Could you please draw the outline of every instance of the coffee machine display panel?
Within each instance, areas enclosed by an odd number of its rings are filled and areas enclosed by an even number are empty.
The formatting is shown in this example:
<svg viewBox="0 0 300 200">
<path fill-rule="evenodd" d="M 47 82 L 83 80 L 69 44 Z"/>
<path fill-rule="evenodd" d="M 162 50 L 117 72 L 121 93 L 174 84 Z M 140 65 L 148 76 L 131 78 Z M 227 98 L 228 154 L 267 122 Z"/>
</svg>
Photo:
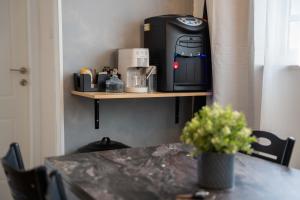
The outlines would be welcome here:
<svg viewBox="0 0 300 200">
<path fill-rule="evenodd" d="M 199 26 L 203 23 L 202 22 L 201 20 L 194 17 L 178 17 L 177 20 L 182 23 L 189 26 Z"/>
</svg>

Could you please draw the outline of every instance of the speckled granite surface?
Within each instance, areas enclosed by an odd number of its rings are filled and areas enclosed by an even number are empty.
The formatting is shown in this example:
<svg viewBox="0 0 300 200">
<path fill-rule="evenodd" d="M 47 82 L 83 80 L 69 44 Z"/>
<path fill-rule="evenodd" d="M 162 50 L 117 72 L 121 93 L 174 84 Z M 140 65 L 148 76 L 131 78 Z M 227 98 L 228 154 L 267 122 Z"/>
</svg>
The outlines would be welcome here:
<svg viewBox="0 0 300 200">
<path fill-rule="evenodd" d="M 197 167 L 196 160 L 187 155 L 189 148 L 181 144 L 168 144 L 155 147 L 125 149 L 109 151 L 70 155 L 50 158 L 46 160 L 46 166 L 52 169 L 57 169 L 62 175 L 66 183 L 66 187 L 81 199 L 122 200 L 134 200 L 175 199 L 177 194 L 192 193 L 200 189 L 197 185 Z M 235 163 L 236 185 L 232 191 L 213 191 L 217 199 L 300 199 L 300 195 L 297 191 L 300 186 L 300 173 L 298 170 L 290 169 L 266 161 L 241 154 L 237 154 Z"/>
</svg>

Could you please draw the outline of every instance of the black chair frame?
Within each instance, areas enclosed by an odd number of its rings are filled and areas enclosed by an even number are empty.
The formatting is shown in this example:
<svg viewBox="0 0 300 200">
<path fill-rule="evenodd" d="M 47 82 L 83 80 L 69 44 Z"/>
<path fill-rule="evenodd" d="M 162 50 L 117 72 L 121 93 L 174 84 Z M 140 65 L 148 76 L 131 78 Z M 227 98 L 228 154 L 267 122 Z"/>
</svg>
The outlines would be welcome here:
<svg viewBox="0 0 300 200">
<path fill-rule="evenodd" d="M 59 173 L 56 171 L 51 172 L 48 179 L 47 171 L 46 167 L 42 166 L 34 168 L 30 170 L 25 170 L 20 148 L 18 143 L 12 143 L 7 153 L 1 160 L 4 171 L 7 178 L 8 184 L 10 188 L 12 196 L 14 200 L 67 200 L 64 188 L 62 179 Z"/>
<path fill-rule="evenodd" d="M 67 200 L 67 199 L 63 183 L 61 175 L 55 170 L 51 172 L 49 176 L 50 176 L 50 181 L 48 189 L 48 199 L 51 200 Z"/>
<path fill-rule="evenodd" d="M 32 169 L 27 171 L 15 169 L 12 167 L 10 165 L 5 159 L 2 159 L 2 165 L 4 169 L 5 174 L 7 178 L 8 184 L 11 190 L 11 193 L 14 200 L 45 200 L 45 195 L 47 191 L 48 183 L 47 171 L 45 167 L 43 166 Z"/>
<path fill-rule="evenodd" d="M 252 136 L 254 136 L 258 139 L 260 138 L 264 138 L 270 141 L 272 143 L 269 145 L 264 145 L 257 142 L 252 143 L 252 149 L 253 147 L 254 151 L 252 154 L 253 156 L 267 160 L 286 166 L 288 166 L 292 155 L 293 148 L 295 143 L 295 139 L 291 137 L 289 137 L 285 140 L 283 140 L 276 136 L 276 135 L 269 132 L 263 131 L 259 131 L 255 130 L 254 132 L 253 130 Z M 259 153 L 265 153 L 277 157 L 275 158 L 268 157 Z"/>
<path fill-rule="evenodd" d="M 20 170 L 25 170 L 25 169 L 22 156 L 19 145 L 18 143 L 12 143 L 10 146 L 8 151 L 6 155 L 1 159 L 4 160 L 8 163 L 6 164 L 8 164 L 15 169 Z"/>
<path fill-rule="evenodd" d="M 4 171 L 7 178 L 8 184 L 10 188 L 13 199 L 18 200 L 44 200 L 48 185 L 48 180 L 47 171 L 45 167 L 41 166 L 27 171 L 25 170 L 23 161 L 20 149 L 19 144 L 15 143 L 12 143 L 7 153 L 1 160 Z"/>
</svg>

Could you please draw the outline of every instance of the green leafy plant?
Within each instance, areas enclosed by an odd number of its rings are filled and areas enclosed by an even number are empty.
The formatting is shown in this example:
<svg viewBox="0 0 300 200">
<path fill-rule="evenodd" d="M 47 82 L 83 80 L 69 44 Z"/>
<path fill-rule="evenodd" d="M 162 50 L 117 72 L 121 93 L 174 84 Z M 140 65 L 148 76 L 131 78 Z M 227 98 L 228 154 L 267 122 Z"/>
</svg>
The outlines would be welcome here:
<svg viewBox="0 0 300 200">
<path fill-rule="evenodd" d="M 236 111 L 232 110 L 231 105 L 224 108 L 217 103 L 215 103 L 211 106 L 207 106 L 203 107 L 200 111 L 195 114 L 194 118 L 191 119 L 191 121 L 187 122 L 183 130 L 183 132 L 180 138 L 184 143 L 194 146 L 194 150 L 193 154 L 197 155 L 202 152 L 210 152 L 219 153 L 234 154 L 239 151 L 243 151 L 247 153 L 252 153 L 251 143 L 256 141 L 256 138 L 251 136 L 251 129 L 248 128 L 246 120 L 244 114 Z"/>
</svg>

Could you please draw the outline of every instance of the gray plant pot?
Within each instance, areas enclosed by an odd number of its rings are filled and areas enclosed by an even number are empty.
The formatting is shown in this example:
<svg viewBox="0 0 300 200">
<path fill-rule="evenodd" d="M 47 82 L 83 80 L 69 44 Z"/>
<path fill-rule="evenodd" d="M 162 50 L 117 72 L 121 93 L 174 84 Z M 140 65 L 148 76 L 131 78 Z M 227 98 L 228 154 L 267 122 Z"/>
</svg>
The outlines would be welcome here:
<svg viewBox="0 0 300 200">
<path fill-rule="evenodd" d="M 198 159 L 198 180 L 201 187 L 211 189 L 229 189 L 233 187 L 234 185 L 234 159 L 235 155 L 233 154 L 212 153 L 208 152 L 209 153 L 204 153 L 199 156 Z"/>
</svg>

